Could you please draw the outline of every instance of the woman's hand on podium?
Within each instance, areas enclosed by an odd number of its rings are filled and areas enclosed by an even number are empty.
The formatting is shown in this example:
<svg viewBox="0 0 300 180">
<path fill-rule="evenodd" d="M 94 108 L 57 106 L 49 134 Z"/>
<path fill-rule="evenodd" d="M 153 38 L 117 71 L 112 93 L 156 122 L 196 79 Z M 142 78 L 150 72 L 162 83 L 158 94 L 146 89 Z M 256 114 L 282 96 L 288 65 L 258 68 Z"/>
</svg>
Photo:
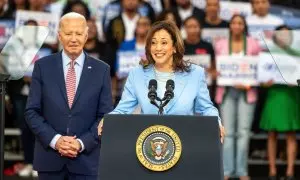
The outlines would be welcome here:
<svg viewBox="0 0 300 180">
<path fill-rule="evenodd" d="M 99 123 L 98 128 L 98 136 L 101 136 L 102 134 L 102 130 L 103 126 L 104 118 L 102 118 Z"/>
<path fill-rule="evenodd" d="M 221 125 L 219 126 L 220 130 L 220 136 L 221 142 L 223 145 L 225 135 L 225 133 L 226 135 L 224 126 Z"/>
</svg>

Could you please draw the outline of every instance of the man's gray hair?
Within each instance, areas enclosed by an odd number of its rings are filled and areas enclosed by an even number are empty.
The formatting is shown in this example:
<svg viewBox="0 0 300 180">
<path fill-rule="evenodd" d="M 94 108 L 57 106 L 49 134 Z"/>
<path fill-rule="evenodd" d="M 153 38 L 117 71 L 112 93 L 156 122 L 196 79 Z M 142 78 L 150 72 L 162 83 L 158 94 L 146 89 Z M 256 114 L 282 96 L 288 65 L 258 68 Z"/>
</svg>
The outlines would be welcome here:
<svg viewBox="0 0 300 180">
<path fill-rule="evenodd" d="M 69 12 L 71 13 L 68 13 L 62 16 L 59 22 L 59 27 L 58 31 L 62 30 L 61 29 L 62 24 L 63 20 L 68 19 L 81 19 L 85 21 L 86 23 L 86 20 L 84 16 L 78 13 L 74 12 Z M 88 27 L 87 28 L 88 30 Z"/>
</svg>

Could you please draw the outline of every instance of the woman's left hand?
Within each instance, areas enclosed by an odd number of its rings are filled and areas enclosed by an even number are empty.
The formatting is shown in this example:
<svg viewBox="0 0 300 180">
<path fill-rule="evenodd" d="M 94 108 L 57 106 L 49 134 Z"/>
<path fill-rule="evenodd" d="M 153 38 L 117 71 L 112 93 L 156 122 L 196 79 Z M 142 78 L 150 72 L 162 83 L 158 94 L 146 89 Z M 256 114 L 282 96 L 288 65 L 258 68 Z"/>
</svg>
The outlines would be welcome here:
<svg viewBox="0 0 300 180">
<path fill-rule="evenodd" d="M 226 135 L 224 126 L 221 125 L 219 126 L 220 130 L 220 136 L 221 142 L 223 145 L 225 135 L 225 133 Z"/>
</svg>

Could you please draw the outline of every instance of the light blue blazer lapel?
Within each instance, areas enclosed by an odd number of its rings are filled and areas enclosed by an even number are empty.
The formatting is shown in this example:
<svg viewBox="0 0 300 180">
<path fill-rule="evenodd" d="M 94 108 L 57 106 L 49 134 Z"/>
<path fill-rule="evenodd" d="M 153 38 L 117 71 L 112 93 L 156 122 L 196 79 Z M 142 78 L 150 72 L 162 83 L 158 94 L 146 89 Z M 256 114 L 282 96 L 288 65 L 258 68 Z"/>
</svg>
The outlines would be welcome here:
<svg viewBox="0 0 300 180">
<path fill-rule="evenodd" d="M 175 75 L 174 81 L 175 85 L 174 94 L 174 98 L 168 103 L 166 109 L 165 107 L 165 112 L 168 113 L 176 103 L 181 103 L 177 101 L 180 97 L 185 87 L 187 82 L 188 82 L 188 73 L 186 72 L 176 72 Z"/>
<path fill-rule="evenodd" d="M 148 68 L 142 70 L 144 70 L 144 77 L 145 81 L 144 82 L 147 89 L 148 89 L 149 82 L 151 79 L 155 79 L 155 75 L 153 66 L 152 65 Z"/>
</svg>

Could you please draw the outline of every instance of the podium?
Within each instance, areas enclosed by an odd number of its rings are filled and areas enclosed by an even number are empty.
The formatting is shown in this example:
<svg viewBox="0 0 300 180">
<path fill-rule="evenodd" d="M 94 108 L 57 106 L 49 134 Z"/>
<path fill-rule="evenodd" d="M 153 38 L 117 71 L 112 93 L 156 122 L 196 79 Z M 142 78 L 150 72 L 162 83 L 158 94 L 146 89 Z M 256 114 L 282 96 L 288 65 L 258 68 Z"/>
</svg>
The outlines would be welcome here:
<svg viewBox="0 0 300 180">
<path fill-rule="evenodd" d="M 98 180 L 103 180 L 191 180 L 223 180 L 222 145 L 220 141 L 219 129 L 217 117 L 192 116 L 170 115 L 159 116 L 157 115 L 117 115 L 109 114 L 104 117 L 105 120 L 102 132 Z M 163 137 L 159 137 L 162 133 Z"/>
</svg>

